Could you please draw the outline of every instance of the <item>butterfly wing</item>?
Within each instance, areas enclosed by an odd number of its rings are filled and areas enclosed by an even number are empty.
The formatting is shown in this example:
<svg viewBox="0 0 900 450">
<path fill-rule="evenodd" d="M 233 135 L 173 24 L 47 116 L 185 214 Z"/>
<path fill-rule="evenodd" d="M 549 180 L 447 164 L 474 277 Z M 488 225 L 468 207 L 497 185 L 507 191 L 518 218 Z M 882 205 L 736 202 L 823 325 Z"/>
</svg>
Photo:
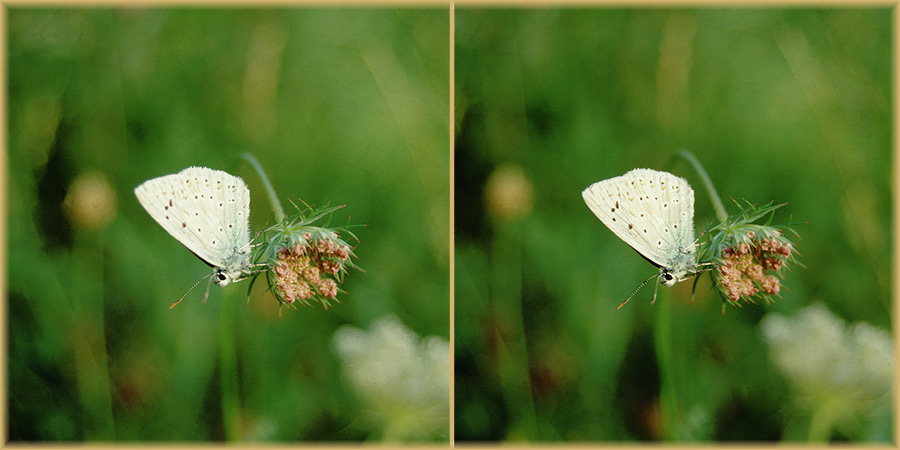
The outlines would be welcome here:
<svg viewBox="0 0 900 450">
<path fill-rule="evenodd" d="M 229 268 L 237 262 L 236 257 L 243 259 L 248 252 L 246 247 L 250 240 L 249 223 L 249 191 L 242 179 L 225 172 L 201 167 L 190 167 L 178 173 L 148 180 L 135 189 L 135 194 L 143 207 L 169 234 L 210 265 L 221 268 Z"/>
<path fill-rule="evenodd" d="M 624 175 L 595 183 L 583 191 L 582 195 L 587 205 L 602 222 L 621 239 L 657 266 L 682 270 L 693 263 L 693 207 L 694 201 L 693 190 L 685 180 L 666 172 L 644 169 L 634 169 Z"/>
</svg>

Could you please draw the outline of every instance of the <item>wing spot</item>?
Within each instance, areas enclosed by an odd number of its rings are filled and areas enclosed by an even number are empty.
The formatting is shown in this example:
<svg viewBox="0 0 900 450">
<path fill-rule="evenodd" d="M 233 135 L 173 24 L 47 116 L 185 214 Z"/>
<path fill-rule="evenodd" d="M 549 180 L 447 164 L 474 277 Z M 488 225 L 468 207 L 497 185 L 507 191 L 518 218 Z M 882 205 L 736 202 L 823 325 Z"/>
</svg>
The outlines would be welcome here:
<svg viewBox="0 0 900 450">
<path fill-rule="evenodd" d="M 186 224 L 184 221 L 182 224 L 182 228 L 186 228 Z"/>
<path fill-rule="evenodd" d="M 169 217 L 168 214 L 167 216 L 166 214 L 165 219 L 167 219 L 168 221 Z"/>
<path fill-rule="evenodd" d="M 628 224 L 628 228 L 629 230 L 633 228 L 633 225 L 632 224 Z"/>
<path fill-rule="evenodd" d="M 168 206 L 171 207 L 173 206 L 173 200 L 171 199 L 169 199 L 169 203 Z"/>
</svg>

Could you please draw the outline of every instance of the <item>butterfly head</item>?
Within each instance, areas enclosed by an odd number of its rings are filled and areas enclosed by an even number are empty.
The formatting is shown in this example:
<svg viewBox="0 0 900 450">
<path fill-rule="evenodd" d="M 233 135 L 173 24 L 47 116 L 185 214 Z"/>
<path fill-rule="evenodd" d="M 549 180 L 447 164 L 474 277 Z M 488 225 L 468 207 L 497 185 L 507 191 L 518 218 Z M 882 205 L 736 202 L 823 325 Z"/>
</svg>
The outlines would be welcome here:
<svg viewBox="0 0 900 450">
<path fill-rule="evenodd" d="M 668 269 L 662 269 L 658 279 L 659 279 L 659 283 L 667 287 L 670 287 L 680 282 L 685 280 L 694 275 L 693 271 L 684 270 L 680 270 L 676 271 Z"/>
</svg>

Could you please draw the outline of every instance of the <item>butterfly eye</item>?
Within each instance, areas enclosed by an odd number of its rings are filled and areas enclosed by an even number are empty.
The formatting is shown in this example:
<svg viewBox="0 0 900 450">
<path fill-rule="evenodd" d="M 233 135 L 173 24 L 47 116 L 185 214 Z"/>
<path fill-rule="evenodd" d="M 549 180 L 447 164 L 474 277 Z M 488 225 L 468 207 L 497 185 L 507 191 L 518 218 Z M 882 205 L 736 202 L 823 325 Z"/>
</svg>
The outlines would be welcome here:
<svg viewBox="0 0 900 450">
<path fill-rule="evenodd" d="M 222 272 L 217 272 L 219 273 L 214 274 L 214 282 L 219 286 L 225 287 L 233 281 L 231 277 Z"/>
</svg>

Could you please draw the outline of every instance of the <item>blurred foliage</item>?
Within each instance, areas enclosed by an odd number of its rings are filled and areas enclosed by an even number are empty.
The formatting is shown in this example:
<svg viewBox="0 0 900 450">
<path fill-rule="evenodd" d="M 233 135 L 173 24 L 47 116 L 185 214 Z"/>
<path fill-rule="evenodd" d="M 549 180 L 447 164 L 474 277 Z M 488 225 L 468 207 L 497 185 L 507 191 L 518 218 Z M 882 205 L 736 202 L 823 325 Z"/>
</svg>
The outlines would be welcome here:
<svg viewBox="0 0 900 450">
<path fill-rule="evenodd" d="M 229 438 L 264 441 L 377 439 L 383 432 L 364 420 L 360 400 L 347 380 L 331 336 L 344 323 L 362 328 L 392 313 L 417 334 L 449 338 L 449 15 L 445 9 L 146 9 L 56 9 L 8 7 L 9 376 L 8 437 L 12 440 L 219 440 Z M 259 282 L 245 304 L 246 283 L 212 289 L 209 301 L 201 305 L 202 284 L 171 312 L 166 308 L 209 270 L 151 219 L 134 198 L 133 188 L 143 181 L 199 164 L 242 176 L 250 186 L 253 231 L 272 223 L 272 211 L 256 173 L 237 157 L 242 152 L 254 153 L 266 170 L 282 201 L 299 198 L 314 205 L 345 204 L 333 221 L 368 225 L 356 230 L 359 270 L 347 276 L 336 307 L 278 311 L 278 304 Z M 238 404 L 237 416 L 225 425 L 223 409 Z M 223 398 L 223 383 L 236 386 L 237 397 Z"/>
<path fill-rule="evenodd" d="M 892 135 L 891 8 L 854 9 L 475 9 L 458 6 L 455 11 L 455 435 L 458 440 L 557 440 L 598 441 L 676 439 L 687 441 L 806 440 L 809 419 L 788 406 L 792 389 L 771 359 L 758 323 L 769 312 L 790 316 L 805 305 L 821 302 L 845 320 L 891 330 L 891 155 Z M 649 306 L 652 287 L 645 287 L 619 312 L 615 308 L 641 281 L 658 272 L 601 225 L 579 195 L 590 184 L 641 167 L 670 171 L 689 180 L 696 192 L 696 231 L 708 229 L 714 217 L 708 195 L 690 165 L 672 157 L 679 148 L 692 151 L 705 166 L 731 214 L 738 212 L 728 198 L 745 199 L 758 204 L 787 202 L 773 222 L 809 221 L 796 227 L 803 239 L 794 242 L 804 265 L 785 275 L 783 298 L 772 306 L 750 305 L 721 314 L 721 301 L 704 274 L 691 304 L 691 282 L 660 290 L 657 304 Z M 661 370 L 656 355 L 659 341 L 671 347 L 671 379 L 678 402 L 674 417 L 660 408 Z M 833 431 L 832 440 L 892 440 L 890 412 L 876 420 L 865 419 L 855 434 Z M 669 309 L 668 330 L 658 329 L 654 318 Z M 519 173 L 513 187 L 497 188 L 509 173 Z M 513 208 L 495 198 L 521 203 Z"/>
</svg>

